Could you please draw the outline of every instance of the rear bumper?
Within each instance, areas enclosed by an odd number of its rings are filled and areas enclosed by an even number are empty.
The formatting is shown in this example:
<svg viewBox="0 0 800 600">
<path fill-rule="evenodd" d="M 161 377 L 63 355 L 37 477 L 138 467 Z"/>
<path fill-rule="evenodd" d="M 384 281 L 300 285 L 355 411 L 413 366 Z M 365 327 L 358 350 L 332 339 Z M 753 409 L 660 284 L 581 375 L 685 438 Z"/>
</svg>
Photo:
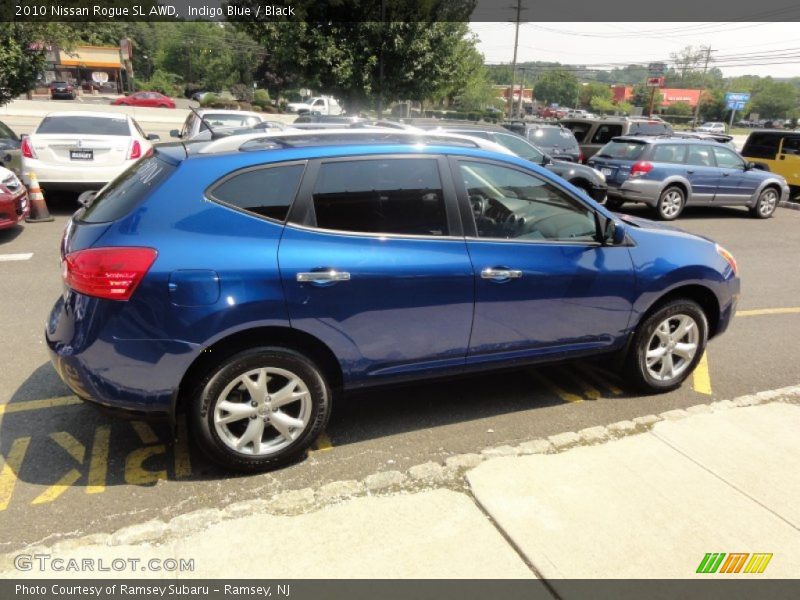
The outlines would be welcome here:
<svg viewBox="0 0 800 600">
<path fill-rule="evenodd" d="M 655 206 L 661 193 L 662 185 L 661 181 L 651 181 L 644 179 L 628 179 L 618 186 L 609 185 L 608 190 L 608 197 L 626 201 L 644 203 L 650 206 Z"/>
<path fill-rule="evenodd" d="M 79 163 L 73 164 L 67 163 L 63 164 L 51 163 L 36 159 L 24 159 L 22 166 L 22 178 L 27 187 L 30 183 L 29 173 L 34 171 L 40 184 L 47 189 L 60 189 L 76 191 L 80 190 L 99 189 L 115 178 L 137 160 L 127 160 L 121 163 L 99 166 Z"/>
<path fill-rule="evenodd" d="M 12 227 L 27 217 L 30 210 L 30 204 L 28 200 L 27 193 L 23 188 L 16 195 L 0 194 L 0 229 Z"/>
</svg>

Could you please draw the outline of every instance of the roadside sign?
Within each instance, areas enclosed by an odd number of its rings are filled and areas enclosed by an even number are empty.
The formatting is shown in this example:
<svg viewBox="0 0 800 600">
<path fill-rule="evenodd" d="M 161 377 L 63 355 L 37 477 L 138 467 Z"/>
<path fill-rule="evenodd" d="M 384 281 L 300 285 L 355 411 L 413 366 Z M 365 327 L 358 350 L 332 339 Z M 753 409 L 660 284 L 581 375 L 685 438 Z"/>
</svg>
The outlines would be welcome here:
<svg viewBox="0 0 800 600">
<path fill-rule="evenodd" d="M 648 77 L 646 81 L 646 87 L 663 87 L 665 79 L 664 77 Z"/>
<path fill-rule="evenodd" d="M 95 71 L 91 73 L 92 80 L 98 83 L 105 83 L 109 81 L 109 77 L 107 72 Z"/>
<path fill-rule="evenodd" d="M 727 103 L 727 108 L 731 110 L 740 111 L 744 109 L 746 105 L 746 102 L 742 102 L 730 101 L 728 102 Z"/>
<path fill-rule="evenodd" d="M 726 103 L 734 102 L 747 103 L 750 99 L 750 93 L 741 93 L 729 92 L 725 94 L 725 99 Z"/>
<path fill-rule="evenodd" d="M 667 67 L 666 63 L 660 62 L 655 62 L 653 63 L 649 63 L 648 68 L 649 77 L 663 77 L 666 73 Z"/>
</svg>

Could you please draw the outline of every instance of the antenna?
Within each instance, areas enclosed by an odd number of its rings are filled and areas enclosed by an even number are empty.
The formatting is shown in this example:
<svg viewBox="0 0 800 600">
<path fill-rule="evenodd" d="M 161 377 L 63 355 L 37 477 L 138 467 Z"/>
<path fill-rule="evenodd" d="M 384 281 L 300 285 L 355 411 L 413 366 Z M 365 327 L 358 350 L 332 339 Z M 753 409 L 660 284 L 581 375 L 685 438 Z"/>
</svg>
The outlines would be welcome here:
<svg viewBox="0 0 800 600">
<path fill-rule="evenodd" d="M 216 140 L 221 138 L 230 136 L 230 133 L 216 132 L 212 127 L 210 123 L 197 111 L 195 107 L 190 106 L 190 110 L 195 114 L 206 127 L 210 131 L 211 141 Z"/>
</svg>

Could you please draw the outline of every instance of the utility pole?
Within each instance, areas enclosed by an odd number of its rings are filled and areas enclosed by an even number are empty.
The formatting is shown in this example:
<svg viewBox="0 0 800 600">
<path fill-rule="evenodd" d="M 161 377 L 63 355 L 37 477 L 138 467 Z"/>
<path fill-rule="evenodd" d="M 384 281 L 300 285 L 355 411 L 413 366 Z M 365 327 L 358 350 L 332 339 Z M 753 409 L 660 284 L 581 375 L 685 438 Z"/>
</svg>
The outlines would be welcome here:
<svg viewBox="0 0 800 600">
<path fill-rule="evenodd" d="M 522 78 L 520 94 L 520 98 L 518 106 L 518 110 L 517 113 L 519 118 L 524 118 L 523 114 L 524 112 L 524 105 L 523 103 L 524 99 L 525 77 L 527 69 L 528 68 L 522 67 L 520 69 L 522 72 Z"/>
<path fill-rule="evenodd" d="M 706 46 L 706 56 L 702 79 L 703 83 L 703 89 L 699 95 L 695 109 L 692 125 L 693 128 L 697 126 L 699 114 L 699 110 L 702 97 L 705 91 L 706 83 L 706 74 L 708 67 L 712 50 L 710 46 Z"/>
<path fill-rule="evenodd" d="M 384 82 L 384 62 L 383 51 L 385 35 L 384 33 L 385 21 L 385 0 L 381 0 L 381 44 L 379 54 L 379 90 L 377 110 L 377 115 L 379 119 L 383 119 L 383 108 L 384 92 L 383 88 Z"/>
<path fill-rule="evenodd" d="M 513 97 L 514 93 L 516 70 L 516 66 L 518 46 L 518 41 L 520 21 L 521 7 L 522 0 L 517 0 L 516 10 L 515 38 L 512 65 L 512 78 L 508 109 L 509 118 L 512 119 L 514 111 L 514 99 Z"/>
</svg>

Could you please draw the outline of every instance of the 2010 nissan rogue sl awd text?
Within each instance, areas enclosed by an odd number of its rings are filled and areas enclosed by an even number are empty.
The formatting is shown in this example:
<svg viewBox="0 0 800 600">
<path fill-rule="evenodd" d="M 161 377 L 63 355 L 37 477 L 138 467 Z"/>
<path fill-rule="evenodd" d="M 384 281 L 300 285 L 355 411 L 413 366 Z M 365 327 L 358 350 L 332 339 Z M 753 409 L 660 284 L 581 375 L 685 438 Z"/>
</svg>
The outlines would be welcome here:
<svg viewBox="0 0 800 600">
<path fill-rule="evenodd" d="M 46 338 L 56 370 L 78 397 L 138 417 L 170 417 L 185 410 L 193 437 L 212 459 L 230 468 L 249 471 L 275 467 L 300 456 L 324 429 L 337 393 L 369 386 L 602 354 L 616 357 L 631 384 L 651 393 L 676 389 L 698 364 L 708 340 L 728 328 L 740 292 L 736 263 L 730 253 L 712 241 L 645 220 L 615 215 L 557 176 L 525 160 L 483 150 L 468 141 L 391 130 L 328 131 L 246 135 L 195 144 L 161 145 L 107 186 L 68 222 L 61 245 L 64 286 L 46 324 Z"/>
</svg>

